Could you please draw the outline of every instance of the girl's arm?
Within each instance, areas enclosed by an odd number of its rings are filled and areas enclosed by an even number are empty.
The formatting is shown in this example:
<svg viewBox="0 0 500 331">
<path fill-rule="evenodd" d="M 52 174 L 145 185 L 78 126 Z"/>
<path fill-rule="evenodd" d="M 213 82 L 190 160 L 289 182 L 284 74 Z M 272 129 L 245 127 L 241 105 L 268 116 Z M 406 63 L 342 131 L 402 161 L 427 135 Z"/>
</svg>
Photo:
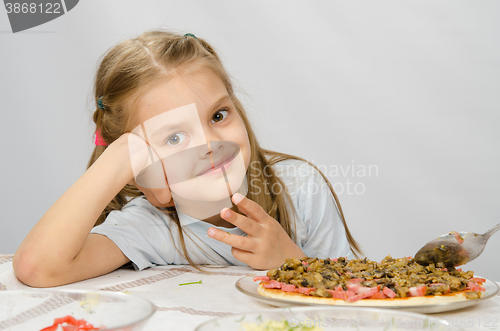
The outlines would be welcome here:
<svg viewBox="0 0 500 331">
<path fill-rule="evenodd" d="M 128 134 L 125 134 L 108 146 L 104 152 L 95 162 L 52 206 L 29 233 L 16 252 L 13 261 L 14 270 L 18 278 L 26 284 L 35 287 L 45 287 L 56 286 L 79 281 L 108 273 L 130 261 L 109 238 L 101 235 L 89 233 L 102 211 L 115 196 L 133 177 L 128 148 Z"/>
</svg>

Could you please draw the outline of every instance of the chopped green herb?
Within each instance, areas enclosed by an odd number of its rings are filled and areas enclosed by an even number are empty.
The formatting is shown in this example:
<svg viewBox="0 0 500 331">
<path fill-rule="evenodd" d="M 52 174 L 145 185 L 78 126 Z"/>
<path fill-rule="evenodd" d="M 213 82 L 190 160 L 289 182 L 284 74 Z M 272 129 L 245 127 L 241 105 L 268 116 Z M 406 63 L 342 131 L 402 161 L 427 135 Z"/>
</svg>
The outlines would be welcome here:
<svg viewBox="0 0 500 331">
<path fill-rule="evenodd" d="M 197 282 L 192 282 L 179 284 L 179 286 L 187 285 L 196 284 L 202 284 L 202 280 L 201 280 Z"/>
</svg>

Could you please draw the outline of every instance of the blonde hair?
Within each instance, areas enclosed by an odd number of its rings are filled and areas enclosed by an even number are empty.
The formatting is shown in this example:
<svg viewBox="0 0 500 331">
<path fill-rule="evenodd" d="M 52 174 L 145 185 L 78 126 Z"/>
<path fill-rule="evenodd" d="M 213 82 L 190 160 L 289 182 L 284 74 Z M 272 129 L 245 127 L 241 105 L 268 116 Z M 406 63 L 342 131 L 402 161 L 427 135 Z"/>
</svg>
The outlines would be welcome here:
<svg viewBox="0 0 500 331">
<path fill-rule="evenodd" d="M 276 193 L 273 187 L 285 187 L 271 165 L 283 160 L 294 159 L 306 162 L 315 168 L 323 177 L 337 204 L 351 249 L 354 254 L 361 253 L 359 246 L 353 238 L 346 224 L 343 212 L 337 196 L 325 175 L 315 166 L 307 160 L 291 155 L 271 151 L 260 147 L 243 107 L 235 95 L 230 79 L 215 51 L 205 40 L 188 35 L 180 35 L 164 31 L 150 31 L 142 34 L 136 38 L 123 41 L 112 48 L 104 55 L 96 75 L 94 88 L 96 107 L 100 97 L 104 110 L 97 107 L 93 115 L 93 119 L 104 141 L 109 144 L 118 138 L 127 131 L 132 120 L 130 107 L 141 94 L 156 82 L 165 77 L 168 72 L 179 67 L 201 62 L 204 66 L 210 69 L 222 80 L 233 103 L 246 128 L 251 149 L 250 165 L 247 172 L 248 188 L 247 197 L 260 205 L 272 217 L 278 221 L 291 238 L 295 238 L 295 231 L 292 227 L 291 217 L 296 215 L 290 215 L 285 204 L 292 204 L 286 189 Z M 95 225 L 101 224 L 112 210 L 120 210 L 131 198 L 140 197 L 144 194 L 134 186 L 126 185 L 114 198 L 102 212 Z M 187 254 L 184 237 L 176 211 L 173 207 L 170 211 L 159 210 L 169 213 L 177 225 L 180 236 L 183 255 L 190 264 L 197 267 Z M 92 165 L 105 150 L 106 146 L 95 146 L 87 167 Z"/>
</svg>

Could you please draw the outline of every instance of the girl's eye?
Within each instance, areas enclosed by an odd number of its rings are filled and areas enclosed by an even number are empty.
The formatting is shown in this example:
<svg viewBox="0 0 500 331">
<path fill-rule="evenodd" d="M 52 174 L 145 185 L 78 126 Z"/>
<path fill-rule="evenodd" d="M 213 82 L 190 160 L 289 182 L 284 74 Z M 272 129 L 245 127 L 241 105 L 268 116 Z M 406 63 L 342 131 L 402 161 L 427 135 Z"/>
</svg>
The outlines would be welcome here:
<svg viewBox="0 0 500 331">
<path fill-rule="evenodd" d="M 186 136 L 182 133 L 176 133 L 171 135 L 167 138 L 166 143 L 173 146 L 177 145 L 182 142 L 186 139 Z"/>
<path fill-rule="evenodd" d="M 218 110 L 212 117 L 212 123 L 217 123 L 221 121 L 227 117 L 228 110 Z"/>
</svg>

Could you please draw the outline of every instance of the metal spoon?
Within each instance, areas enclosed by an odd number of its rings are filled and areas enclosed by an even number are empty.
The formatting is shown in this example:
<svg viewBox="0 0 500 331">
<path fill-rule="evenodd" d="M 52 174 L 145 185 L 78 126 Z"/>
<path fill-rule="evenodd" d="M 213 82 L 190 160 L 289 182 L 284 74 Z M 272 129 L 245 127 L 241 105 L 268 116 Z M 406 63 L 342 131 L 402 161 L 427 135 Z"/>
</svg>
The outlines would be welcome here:
<svg viewBox="0 0 500 331">
<path fill-rule="evenodd" d="M 489 238 L 500 229 L 500 222 L 485 233 L 480 234 L 469 232 L 460 232 L 452 231 L 437 238 L 429 242 L 418 251 L 414 258 L 417 263 L 426 266 L 432 263 L 436 264 L 442 262 L 445 267 L 454 267 L 462 265 L 475 259 L 482 253 Z"/>
</svg>

